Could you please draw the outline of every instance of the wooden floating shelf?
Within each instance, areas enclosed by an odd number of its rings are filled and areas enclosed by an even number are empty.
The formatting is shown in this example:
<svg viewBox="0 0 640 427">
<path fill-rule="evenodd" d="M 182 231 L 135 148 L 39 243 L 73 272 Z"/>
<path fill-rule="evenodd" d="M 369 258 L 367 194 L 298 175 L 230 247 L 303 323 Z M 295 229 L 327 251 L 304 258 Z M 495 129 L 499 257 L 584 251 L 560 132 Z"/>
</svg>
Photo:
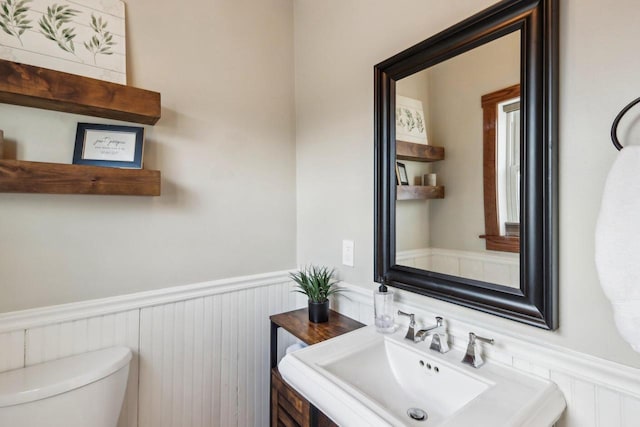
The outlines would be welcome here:
<svg viewBox="0 0 640 427">
<path fill-rule="evenodd" d="M 397 159 L 424 162 L 433 162 L 442 160 L 445 158 L 444 147 L 433 146 L 429 145 L 419 144 L 397 140 L 396 143 L 396 155 Z"/>
<path fill-rule="evenodd" d="M 150 125 L 156 124 L 161 115 L 161 102 L 160 93 L 90 78 L 4 60 L 0 60 L 0 102 L 17 105 L 119 120 Z"/>
<path fill-rule="evenodd" d="M 445 186 L 421 186 L 401 185 L 397 187 L 397 200 L 409 200 L 432 199 L 444 199 L 445 195 Z"/>
<path fill-rule="evenodd" d="M 0 160 L 0 193 L 23 193 L 121 195 L 150 196 L 159 196 L 161 191 L 161 176 L 160 171 L 140 169 L 122 169 L 92 166 L 46 163 L 11 160 Z"/>
</svg>

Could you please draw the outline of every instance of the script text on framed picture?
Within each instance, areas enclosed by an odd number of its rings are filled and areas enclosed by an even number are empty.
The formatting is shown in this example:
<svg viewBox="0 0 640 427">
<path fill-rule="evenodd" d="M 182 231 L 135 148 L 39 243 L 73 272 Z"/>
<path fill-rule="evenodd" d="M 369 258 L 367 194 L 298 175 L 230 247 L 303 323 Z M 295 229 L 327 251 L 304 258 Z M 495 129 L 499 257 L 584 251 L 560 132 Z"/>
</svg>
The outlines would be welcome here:
<svg viewBox="0 0 640 427">
<path fill-rule="evenodd" d="M 140 127 L 107 125 L 101 124 L 78 123 L 73 160 L 73 164 L 100 166 L 122 168 L 142 169 L 143 161 L 144 128 Z"/>
</svg>

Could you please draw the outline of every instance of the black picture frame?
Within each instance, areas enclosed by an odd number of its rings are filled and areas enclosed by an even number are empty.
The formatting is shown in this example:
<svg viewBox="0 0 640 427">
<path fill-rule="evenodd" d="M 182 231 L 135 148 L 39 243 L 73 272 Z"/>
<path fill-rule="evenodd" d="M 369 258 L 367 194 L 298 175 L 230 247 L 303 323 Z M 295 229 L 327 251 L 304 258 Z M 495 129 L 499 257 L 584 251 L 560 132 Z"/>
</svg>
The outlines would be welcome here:
<svg viewBox="0 0 640 427">
<path fill-rule="evenodd" d="M 142 169 L 143 163 L 144 128 L 140 127 L 84 123 L 78 123 L 77 128 L 73 159 L 73 164 L 119 168 Z"/>
<path fill-rule="evenodd" d="M 408 176 L 406 169 L 406 165 L 405 164 L 400 162 L 396 162 L 397 184 L 398 185 L 409 185 L 409 181 Z"/>
<path fill-rule="evenodd" d="M 554 330 L 558 328 L 558 192 L 557 188 L 558 110 L 558 0 L 504 0 L 374 66 L 375 154 L 375 243 L 374 280 L 380 283 L 492 314 L 541 328 Z M 395 209 L 397 186 L 393 184 L 396 178 L 395 105 L 396 81 L 515 31 L 521 31 L 521 74 L 523 115 L 521 161 L 522 166 L 521 203 L 520 288 L 513 288 L 396 264 L 396 214 Z"/>
</svg>

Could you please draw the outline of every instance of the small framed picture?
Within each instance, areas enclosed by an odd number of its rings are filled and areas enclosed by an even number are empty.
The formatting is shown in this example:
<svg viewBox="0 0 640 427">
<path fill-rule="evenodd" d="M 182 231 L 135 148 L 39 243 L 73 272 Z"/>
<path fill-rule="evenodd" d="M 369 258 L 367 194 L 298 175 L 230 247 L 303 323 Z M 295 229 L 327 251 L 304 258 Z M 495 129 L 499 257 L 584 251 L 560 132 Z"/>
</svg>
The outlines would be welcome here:
<svg viewBox="0 0 640 427">
<path fill-rule="evenodd" d="M 121 168 L 142 169 L 143 159 L 144 128 L 140 127 L 107 125 L 101 124 L 78 123 L 73 160 L 73 164 L 88 165 Z"/>
<path fill-rule="evenodd" d="M 409 185 L 409 182 L 405 164 L 398 162 L 396 162 L 396 175 L 399 185 Z"/>
</svg>

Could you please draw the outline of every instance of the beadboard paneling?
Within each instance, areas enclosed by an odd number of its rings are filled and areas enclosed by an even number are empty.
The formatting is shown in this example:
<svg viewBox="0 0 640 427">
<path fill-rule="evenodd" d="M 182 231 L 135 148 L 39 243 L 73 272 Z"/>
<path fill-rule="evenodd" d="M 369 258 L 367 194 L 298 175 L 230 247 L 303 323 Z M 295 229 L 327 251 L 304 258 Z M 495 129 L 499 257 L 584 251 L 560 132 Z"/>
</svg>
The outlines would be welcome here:
<svg viewBox="0 0 640 427">
<path fill-rule="evenodd" d="M 20 330 L 1 334 L 0 335 L 0 372 L 6 371 L 22 367 L 24 366 L 24 331 Z"/>
<path fill-rule="evenodd" d="M 628 396 L 624 396 L 621 403 L 622 407 L 622 423 L 623 427 L 637 427 L 640 423 L 640 399 L 635 398 Z M 600 426 L 609 426 L 612 424 L 604 424 L 604 423 Z"/>
<path fill-rule="evenodd" d="M 134 358 L 125 407 L 119 427 L 152 426 L 209 427 L 230 425 L 247 426 L 268 426 L 269 366 L 269 315 L 297 308 L 304 304 L 304 299 L 293 293 L 286 272 L 243 278 L 238 278 L 98 301 L 94 301 L 0 316 L 0 370 L 11 369 L 79 353 L 116 345 L 126 345 L 139 354 L 139 362 Z M 529 344 L 494 332 L 504 345 L 486 349 L 487 359 L 553 380 L 564 393 L 568 407 L 557 427 L 636 427 L 640 418 L 640 372 L 586 355 L 570 354 L 545 347 L 534 348 Z M 335 299 L 333 307 L 344 314 L 370 325 L 373 318 L 371 291 L 345 284 L 352 291 Z M 448 319 L 452 346 L 464 348 L 469 325 L 458 319 Z M 416 313 L 421 322 L 433 317 L 421 303 L 413 303 L 409 295 L 399 307 Z M 280 330 L 279 354 L 294 340 Z"/>
<path fill-rule="evenodd" d="M 399 251 L 396 255 L 396 263 L 412 267 L 440 272 L 446 274 L 454 275 L 487 282 L 500 284 L 506 286 L 518 288 L 520 279 L 519 270 L 519 260 L 517 255 L 509 253 L 485 252 L 476 252 L 437 248 L 424 248 L 404 251 Z"/>
<path fill-rule="evenodd" d="M 289 282 L 145 308 L 141 310 L 140 325 L 140 381 L 139 426 L 144 427 L 259 426 L 268 425 L 269 367 L 269 315 L 296 308 L 296 298 Z M 282 336 L 281 351 L 292 341 Z"/>
<path fill-rule="evenodd" d="M 495 338 L 502 345 L 483 347 L 487 360 L 511 366 L 516 369 L 554 381 L 563 393 L 567 404 L 567 408 L 557 423 L 557 427 L 637 427 L 640 423 L 640 370 L 617 364 L 588 355 L 546 345 L 533 344 L 525 340 L 502 334 L 498 331 L 484 331 L 480 326 L 465 323 L 464 319 L 448 319 L 445 315 L 451 346 L 464 351 L 466 344 L 468 331 L 474 330 L 481 334 Z M 342 282 L 342 286 L 347 292 L 335 295 L 332 302 L 334 309 L 365 324 L 373 324 L 372 299 L 373 286 L 369 289 Z M 396 303 L 398 309 L 416 314 L 417 323 L 426 324 L 436 315 L 428 310 L 426 298 L 396 290 L 400 296 Z M 395 319 L 399 323 L 403 323 L 405 319 Z"/>
<path fill-rule="evenodd" d="M 232 425 L 245 426 L 268 426 L 270 369 L 269 360 L 269 315 L 298 308 L 305 304 L 304 298 L 292 292 L 292 284 L 286 271 L 221 280 L 65 305 L 0 314 L 0 371 L 43 362 L 110 346 L 125 345 L 134 351 L 124 408 L 118 427 L 154 426 L 211 427 Z M 280 330 L 279 347 L 280 356 L 295 339 Z"/>
<path fill-rule="evenodd" d="M 132 349 L 133 357 L 130 366 L 129 377 L 125 399 L 118 426 L 123 427 L 133 427 L 137 426 L 138 394 L 138 354 L 139 310 L 131 310 L 126 312 L 94 317 L 33 328 L 26 330 L 26 347 L 25 361 L 27 366 L 82 353 L 115 346 L 124 346 Z"/>
</svg>

